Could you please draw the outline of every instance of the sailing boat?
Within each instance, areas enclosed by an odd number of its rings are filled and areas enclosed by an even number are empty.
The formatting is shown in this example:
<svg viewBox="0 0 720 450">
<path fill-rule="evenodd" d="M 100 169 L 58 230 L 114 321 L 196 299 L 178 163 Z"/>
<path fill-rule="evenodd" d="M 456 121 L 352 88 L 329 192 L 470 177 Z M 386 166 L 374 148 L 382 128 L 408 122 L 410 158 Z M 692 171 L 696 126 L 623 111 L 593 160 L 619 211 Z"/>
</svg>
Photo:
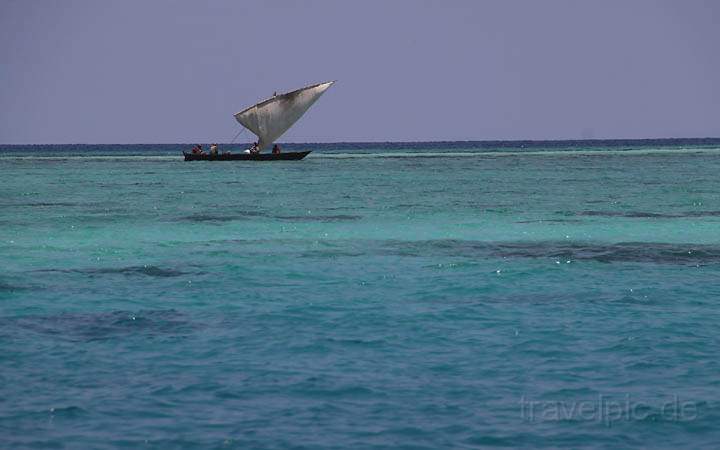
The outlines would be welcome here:
<svg viewBox="0 0 720 450">
<path fill-rule="evenodd" d="M 236 120 L 258 137 L 258 147 L 260 151 L 268 147 L 281 136 L 300 118 L 335 81 L 331 81 L 309 86 L 283 94 L 276 95 L 235 114 Z M 207 155 L 183 152 L 186 161 L 203 160 L 246 160 L 263 161 L 286 160 L 299 160 L 305 157 L 311 151 L 272 154 L 252 153 Z"/>
</svg>

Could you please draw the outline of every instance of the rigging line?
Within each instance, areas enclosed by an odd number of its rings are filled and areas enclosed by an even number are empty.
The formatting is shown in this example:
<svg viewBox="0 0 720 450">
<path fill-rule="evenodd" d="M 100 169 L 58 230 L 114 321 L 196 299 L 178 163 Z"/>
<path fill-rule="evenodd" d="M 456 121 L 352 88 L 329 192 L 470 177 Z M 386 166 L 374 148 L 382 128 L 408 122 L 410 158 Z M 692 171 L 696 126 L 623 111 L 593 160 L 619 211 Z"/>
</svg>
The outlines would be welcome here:
<svg viewBox="0 0 720 450">
<path fill-rule="evenodd" d="M 247 129 L 245 128 L 241 128 L 241 129 L 233 138 L 230 143 L 231 144 L 233 144 L 240 134 L 244 132 Z"/>
</svg>

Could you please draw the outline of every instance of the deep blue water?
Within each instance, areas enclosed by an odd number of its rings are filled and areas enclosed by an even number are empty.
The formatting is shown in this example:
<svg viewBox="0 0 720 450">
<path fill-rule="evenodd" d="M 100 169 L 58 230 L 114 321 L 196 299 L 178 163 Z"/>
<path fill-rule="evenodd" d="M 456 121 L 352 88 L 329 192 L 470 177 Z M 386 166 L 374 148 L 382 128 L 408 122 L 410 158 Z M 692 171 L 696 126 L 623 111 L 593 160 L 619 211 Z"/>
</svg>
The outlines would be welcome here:
<svg viewBox="0 0 720 450">
<path fill-rule="evenodd" d="M 720 439 L 720 139 L 644 141 L 482 142 L 285 145 L 286 150 L 314 148 L 306 160 L 287 163 L 183 162 L 178 155 L 187 145 L 0 146 L 0 393 L 0 448 L 472 448 L 497 446 L 535 448 L 719 448 Z"/>
</svg>

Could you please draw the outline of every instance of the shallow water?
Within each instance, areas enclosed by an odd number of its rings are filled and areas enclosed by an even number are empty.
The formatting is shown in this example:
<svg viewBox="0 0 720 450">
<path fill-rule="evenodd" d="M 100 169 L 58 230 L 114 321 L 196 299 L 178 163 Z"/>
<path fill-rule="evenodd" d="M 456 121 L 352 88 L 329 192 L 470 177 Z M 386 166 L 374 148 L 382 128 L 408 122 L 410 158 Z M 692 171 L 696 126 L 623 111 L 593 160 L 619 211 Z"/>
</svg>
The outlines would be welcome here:
<svg viewBox="0 0 720 450">
<path fill-rule="evenodd" d="M 719 319 L 720 273 L 720 141 L 691 142 L 324 144 L 301 163 L 184 162 L 176 156 L 184 146 L 92 146 L 0 147 L 0 224 L 4 231 L 0 246 L 0 445 L 5 448 L 269 448 L 292 447 L 323 448 L 469 448 L 489 446 L 552 448 L 716 448 L 720 442 Z"/>
</svg>

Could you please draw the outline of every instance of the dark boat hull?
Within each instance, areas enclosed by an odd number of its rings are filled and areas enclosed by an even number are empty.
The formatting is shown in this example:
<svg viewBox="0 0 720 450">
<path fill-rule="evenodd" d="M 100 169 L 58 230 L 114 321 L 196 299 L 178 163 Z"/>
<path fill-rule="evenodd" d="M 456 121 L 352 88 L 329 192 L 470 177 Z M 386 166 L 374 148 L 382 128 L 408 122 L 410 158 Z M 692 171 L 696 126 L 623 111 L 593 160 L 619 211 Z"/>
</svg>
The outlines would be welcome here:
<svg viewBox="0 0 720 450">
<path fill-rule="evenodd" d="M 209 155 L 201 155 L 184 152 L 183 153 L 185 161 L 279 161 L 300 160 L 307 156 L 312 151 L 305 151 L 303 152 L 291 152 L 276 154 L 268 153 L 262 154 L 249 154 L 245 153 L 233 154 L 220 154 L 215 156 Z"/>
</svg>

